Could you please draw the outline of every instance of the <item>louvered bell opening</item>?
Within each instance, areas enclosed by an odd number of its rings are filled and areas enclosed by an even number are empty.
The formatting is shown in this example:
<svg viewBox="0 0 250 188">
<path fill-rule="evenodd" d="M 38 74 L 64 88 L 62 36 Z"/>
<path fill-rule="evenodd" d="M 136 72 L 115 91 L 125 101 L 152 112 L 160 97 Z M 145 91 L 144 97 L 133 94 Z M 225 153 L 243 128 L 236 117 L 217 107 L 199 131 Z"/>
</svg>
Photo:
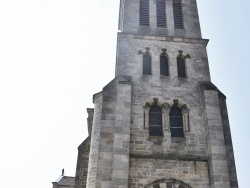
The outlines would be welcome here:
<svg viewBox="0 0 250 188">
<path fill-rule="evenodd" d="M 151 57 L 148 55 L 143 55 L 143 74 L 146 75 L 151 75 Z"/>
<path fill-rule="evenodd" d="M 174 2 L 173 5 L 174 21 L 174 25 L 176 29 L 183 29 L 183 22 L 182 7 L 181 2 Z"/>
<path fill-rule="evenodd" d="M 161 56 L 160 59 L 160 74 L 164 76 L 168 76 L 169 75 L 168 66 L 168 58 L 165 56 Z"/>
<path fill-rule="evenodd" d="M 149 26 L 149 0 L 140 0 L 140 26 Z"/>
<path fill-rule="evenodd" d="M 162 114 L 161 109 L 160 107 L 156 105 L 152 105 L 149 112 L 149 135 L 152 136 L 163 136 L 162 123 Z"/>
<path fill-rule="evenodd" d="M 171 136 L 174 137 L 184 137 L 183 128 L 183 121 L 182 112 L 180 108 L 176 107 L 172 107 L 170 111 L 170 124 Z"/>
<path fill-rule="evenodd" d="M 156 2 L 157 18 L 157 27 L 164 27 L 165 29 L 166 25 L 166 11 L 165 0 L 157 0 Z"/>
<path fill-rule="evenodd" d="M 186 77 L 185 62 L 183 58 L 177 58 L 177 65 L 178 73 L 178 77 L 184 77 L 185 78 Z"/>
</svg>

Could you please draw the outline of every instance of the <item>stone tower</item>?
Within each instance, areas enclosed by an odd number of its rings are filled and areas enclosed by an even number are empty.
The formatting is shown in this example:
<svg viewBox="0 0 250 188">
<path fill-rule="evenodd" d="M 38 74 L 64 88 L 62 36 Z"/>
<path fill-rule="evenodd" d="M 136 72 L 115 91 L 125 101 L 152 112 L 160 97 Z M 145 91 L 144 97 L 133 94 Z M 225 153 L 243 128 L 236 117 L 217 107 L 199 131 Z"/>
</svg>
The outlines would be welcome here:
<svg viewBox="0 0 250 188">
<path fill-rule="evenodd" d="M 238 186 L 231 138 L 226 105 L 226 97 L 210 80 L 208 61 L 206 47 L 208 43 L 208 39 L 202 39 L 197 8 L 196 0 L 120 0 L 119 27 L 117 47 L 116 77 L 98 93 L 93 96 L 94 109 L 87 109 L 88 115 L 88 123 L 89 137 L 78 147 L 79 151 L 76 172 L 75 188 L 237 188 Z"/>
</svg>

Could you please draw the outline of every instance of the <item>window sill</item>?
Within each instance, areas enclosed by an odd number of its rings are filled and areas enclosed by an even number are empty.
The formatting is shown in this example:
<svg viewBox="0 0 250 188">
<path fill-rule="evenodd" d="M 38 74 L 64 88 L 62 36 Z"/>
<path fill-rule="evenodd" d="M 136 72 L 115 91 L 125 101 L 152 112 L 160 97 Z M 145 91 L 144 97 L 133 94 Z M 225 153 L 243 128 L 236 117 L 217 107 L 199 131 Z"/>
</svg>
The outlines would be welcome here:
<svg viewBox="0 0 250 188">
<path fill-rule="evenodd" d="M 178 79 L 184 80 L 187 79 L 187 76 L 183 77 L 179 77 L 178 75 Z"/>
<path fill-rule="evenodd" d="M 164 136 L 149 136 L 149 140 L 152 142 L 154 142 L 154 145 L 160 145 L 164 138 Z"/>
<path fill-rule="evenodd" d="M 167 75 L 160 75 L 161 80 L 162 79 L 167 79 L 171 77 L 169 75 L 165 76 Z"/>
<path fill-rule="evenodd" d="M 186 141 L 185 137 L 171 137 L 172 142 L 178 143 L 185 142 Z"/>
</svg>

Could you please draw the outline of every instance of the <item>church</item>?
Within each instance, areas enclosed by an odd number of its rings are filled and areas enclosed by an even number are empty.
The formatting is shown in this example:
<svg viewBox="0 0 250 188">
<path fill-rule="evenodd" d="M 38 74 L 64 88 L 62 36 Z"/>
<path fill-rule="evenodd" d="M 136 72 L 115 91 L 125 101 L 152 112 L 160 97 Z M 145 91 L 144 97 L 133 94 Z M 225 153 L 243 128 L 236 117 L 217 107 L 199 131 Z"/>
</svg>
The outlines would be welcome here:
<svg viewBox="0 0 250 188">
<path fill-rule="evenodd" d="M 119 25 L 119 32 L 117 36 L 117 45 L 115 77 L 100 92 L 93 95 L 94 108 L 87 108 L 89 136 L 79 145 L 75 177 L 67 177 L 63 175 L 53 184 L 53 188 L 64 188 L 68 187 L 81 188 L 238 188 L 238 184 L 225 95 L 211 82 L 206 48 L 210 40 L 202 38 L 196 0 L 120 0 Z"/>
</svg>

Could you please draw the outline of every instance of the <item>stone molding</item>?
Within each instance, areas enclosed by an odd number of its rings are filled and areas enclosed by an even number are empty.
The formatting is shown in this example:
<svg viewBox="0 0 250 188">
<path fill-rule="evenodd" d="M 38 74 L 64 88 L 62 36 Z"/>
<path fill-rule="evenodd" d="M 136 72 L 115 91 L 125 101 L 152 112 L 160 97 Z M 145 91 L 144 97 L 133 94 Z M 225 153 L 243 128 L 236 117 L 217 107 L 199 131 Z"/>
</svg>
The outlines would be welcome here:
<svg viewBox="0 0 250 188">
<path fill-rule="evenodd" d="M 183 155 L 174 153 L 170 153 L 162 154 L 161 153 L 157 154 L 140 154 L 130 153 L 130 158 L 135 158 L 152 159 L 164 159 L 171 160 L 188 161 L 193 161 L 208 162 L 209 160 L 208 156 L 206 155 L 198 155 L 200 156 L 189 154 Z"/>
<path fill-rule="evenodd" d="M 150 48 L 149 47 L 145 47 L 145 50 L 147 51 L 144 52 L 141 50 L 138 51 L 138 54 L 141 55 L 147 55 L 151 57 L 151 53 L 149 52 Z"/>
<path fill-rule="evenodd" d="M 177 58 L 181 58 L 185 60 L 188 58 L 190 59 L 191 57 L 189 54 L 185 55 L 183 55 L 183 51 L 181 50 L 177 51 L 179 52 L 179 56 L 178 54 Z"/>
<path fill-rule="evenodd" d="M 146 35 L 134 34 L 122 32 L 123 33 L 118 33 L 118 37 L 125 38 L 134 39 L 151 40 L 157 40 L 161 41 L 176 42 L 188 43 L 197 44 L 201 44 L 207 46 L 209 39 L 195 38 L 184 38 L 164 36 L 158 36 Z"/>
<path fill-rule="evenodd" d="M 88 133 L 90 135 L 91 135 L 93 122 L 94 110 L 94 108 L 87 108 L 88 118 L 87 119 Z"/>
<path fill-rule="evenodd" d="M 161 52 L 160 57 L 163 56 L 167 58 L 169 61 L 169 57 L 167 53 L 167 49 L 165 48 L 163 48 L 162 50 L 162 54 Z"/>
<path fill-rule="evenodd" d="M 93 103 L 95 104 L 96 99 L 98 99 L 101 95 L 102 97 L 102 92 L 103 91 L 99 92 L 93 95 Z"/>
<path fill-rule="evenodd" d="M 117 77 L 118 83 L 119 84 L 127 84 L 131 85 L 131 77 L 129 76 L 119 76 Z"/>
<path fill-rule="evenodd" d="M 192 188 L 191 186 L 187 184 L 182 181 L 174 179 L 160 179 L 156 180 L 144 187 L 147 188 L 153 188 L 157 187 L 162 188 Z"/>
</svg>

